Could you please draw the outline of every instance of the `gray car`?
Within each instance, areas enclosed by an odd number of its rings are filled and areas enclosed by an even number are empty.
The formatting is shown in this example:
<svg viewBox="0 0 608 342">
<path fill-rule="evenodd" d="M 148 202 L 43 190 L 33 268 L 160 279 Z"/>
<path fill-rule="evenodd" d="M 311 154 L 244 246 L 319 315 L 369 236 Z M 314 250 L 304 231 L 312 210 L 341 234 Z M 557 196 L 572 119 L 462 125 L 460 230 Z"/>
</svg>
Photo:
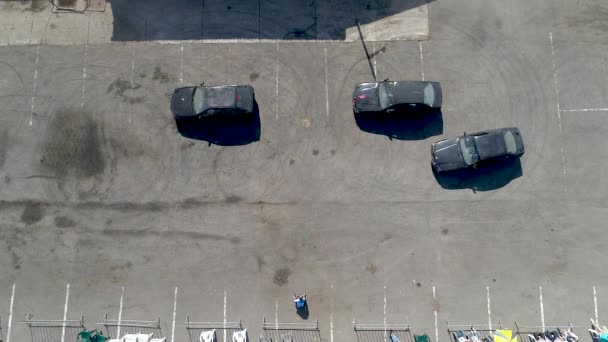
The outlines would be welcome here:
<svg viewBox="0 0 608 342">
<path fill-rule="evenodd" d="M 353 93 L 353 110 L 355 114 L 363 112 L 385 112 L 389 113 L 398 107 L 404 105 L 417 106 L 437 109 L 441 108 L 442 102 L 442 94 L 441 87 L 439 82 L 416 81 L 390 81 L 386 80 L 381 82 L 370 82 L 358 84 Z"/>
<path fill-rule="evenodd" d="M 431 148 L 432 160 L 432 165 L 437 172 L 449 171 L 474 167 L 479 163 L 483 161 L 501 157 L 514 157 L 524 155 L 524 148 L 523 139 L 518 128 L 513 127 L 509 127 L 468 134 L 458 137 L 446 139 L 432 144 Z"/>
<path fill-rule="evenodd" d="M 180 87 L 174 90 L 171 100 L 171 110 L 176 120 L 197 117 L 225 115 L 244 114 L 252 113 L 255 99 L 253 87 L 246 85 L 233 85 L 205 86 L 201 84 L 201 86 Z"/>
</svg>

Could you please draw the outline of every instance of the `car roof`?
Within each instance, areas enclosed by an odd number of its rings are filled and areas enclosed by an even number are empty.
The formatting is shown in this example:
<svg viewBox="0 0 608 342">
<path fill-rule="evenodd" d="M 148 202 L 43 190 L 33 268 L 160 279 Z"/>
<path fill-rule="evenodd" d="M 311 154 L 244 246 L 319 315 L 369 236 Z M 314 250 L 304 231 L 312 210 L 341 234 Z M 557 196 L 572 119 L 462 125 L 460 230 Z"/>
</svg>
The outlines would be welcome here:
<svg viewBox="0 0 608 342">
<path fill-rule="evenodd" d="M 506 147 L 506 143 L 503 135 L 506 130 L 496 130 L 492 131 L 484 132 L 479 135 L 475 136 L 475 140 L 477 151 L 481 159 L 484 159 L 505 154 L 507 151 Z"/>
<path fill-rule="evenodd" d="M 211 86 L 206 88 L 206 98 L 207 106 L 211 108 L 226 107 L 234 107 L 236 98 L 234 86 Z"/>
</svg>

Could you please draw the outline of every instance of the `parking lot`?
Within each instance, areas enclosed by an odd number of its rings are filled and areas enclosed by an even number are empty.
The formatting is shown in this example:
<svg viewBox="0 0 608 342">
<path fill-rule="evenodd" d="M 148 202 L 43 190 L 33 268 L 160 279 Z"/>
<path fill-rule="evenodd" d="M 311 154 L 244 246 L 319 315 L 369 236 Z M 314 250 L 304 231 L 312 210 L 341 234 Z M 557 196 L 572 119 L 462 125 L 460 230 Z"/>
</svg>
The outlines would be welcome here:
<svg viewBox="0 0 608 342">
<path fill-rule="evenodd" d="M 485 1 L 430 2 L 429 7 L 430 40 L 369 41 L 370 64 L 360 42 L 324 41 L 248 42 L 122 42 L 65 46 L 47 45 L 0 46 L 0 313 L 2 336 L 6 342 L 33 340 L 23 318 L 28 312 L 40 319 L 78 319 L 82 314 L 89 329 L 107 313 L 113 319 L 160 320 L 162 334 L 172 341 L 191 341 L 184 321 L 242 322 L 252 341 L 262 332 L 261 321 L 300 322 L 291 302 L 293 292 L 308 292 L 311 323 L 317 317 L 322 341 L 353 341 L 360 337 L 353 332 L 353 321 L 379 324 L 410 323 L 414 333 L 428 332 L 432 340 L 449 341 L 444 322 L 459 323 L 547 325 L 573 323 L 583 340 L 590 317 L 605 322 L 607 277 L 604 271 L 608 182 L 601 176 L 608 163 L 604 137 L 608 134 L 608 87 L 606 6 L 599 1 Z M 225 146 L 180 136 L 169 110 L 168 98 L 175 87 L 203 82 L 207 84 L 251 84 L 255 89 L 260 121 L 259 140 L 236 146 Z M 355 84 L 373 79 L 370 63 L 378 78 L 440 80 L 444 97 L 439 133 L 388 136 L 361 130 L 353 118 L 351 96 Z M 521 128 L 527 152 L 517 163 L 444 183 L 430 170 L 430 143 L 467 132 L 508 126 Z"/>
</svg>

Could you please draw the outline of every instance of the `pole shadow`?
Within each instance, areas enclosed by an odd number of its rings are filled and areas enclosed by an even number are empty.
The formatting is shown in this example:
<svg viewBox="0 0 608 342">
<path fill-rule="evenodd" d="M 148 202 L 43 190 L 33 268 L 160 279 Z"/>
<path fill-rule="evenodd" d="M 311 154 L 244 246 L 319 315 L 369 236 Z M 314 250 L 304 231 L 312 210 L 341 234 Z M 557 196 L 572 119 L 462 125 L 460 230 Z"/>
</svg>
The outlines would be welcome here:
<svg viewBox="0 0 608 342">
<path fill-rule="evenodd" d="M 518 157 L 509 157 L 490 160 L 481 163 L 475 168 L 437 173 L 435 169 L 431 167 L 434 175 L 437 181 L 442 188 L 450 190 L 469 189 L 473 191 L 489 191 L 498 189 L 505 186 L 515 179 L 523 175 L 520 158 Z"/>
<path fill-rule="evenodd" d="M 395 111 L 390 113 L 383 112 L 363 113 L 354 113 L 357 126 L 364 132 L 386 136 L 391 140 L 395 139 L 400 140 L 422 140 L 432 136 L 441 135 L 443 132 L 443 119 L 441 110 L 433 110 L 429 108 L 415 108 L 409 105 L 405 105 L 395 109 Z"/>
<path fill-rule="evenodd" d="M 260 140 L 261 132 L 261 127 L 258 104 L 254 101 L 254 109 L 252 113 L 232 115 L 205 117 L 198 117 L 176 120 L 177 130 L 183 137 L 196 140 L 205 141 L 211 144 L 222 146 L 237 146 L 246 145 Z"/>
</svg>

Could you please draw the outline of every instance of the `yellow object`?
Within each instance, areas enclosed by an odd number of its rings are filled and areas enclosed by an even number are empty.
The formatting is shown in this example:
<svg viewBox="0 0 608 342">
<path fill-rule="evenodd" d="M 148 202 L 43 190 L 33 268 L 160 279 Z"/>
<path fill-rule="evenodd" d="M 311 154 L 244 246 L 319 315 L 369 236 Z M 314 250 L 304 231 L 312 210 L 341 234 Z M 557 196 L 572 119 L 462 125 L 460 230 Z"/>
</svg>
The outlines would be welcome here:
<svg viewBox="0 0 608 342">
<path fill-rule="evenodd" d="M 513 334 L 513 330 L 504 329 L 506 330 L 496 330 L 493 334 L 493 338 L 494 342 L 518 342 L 517 335 Z"/>
</svg>

